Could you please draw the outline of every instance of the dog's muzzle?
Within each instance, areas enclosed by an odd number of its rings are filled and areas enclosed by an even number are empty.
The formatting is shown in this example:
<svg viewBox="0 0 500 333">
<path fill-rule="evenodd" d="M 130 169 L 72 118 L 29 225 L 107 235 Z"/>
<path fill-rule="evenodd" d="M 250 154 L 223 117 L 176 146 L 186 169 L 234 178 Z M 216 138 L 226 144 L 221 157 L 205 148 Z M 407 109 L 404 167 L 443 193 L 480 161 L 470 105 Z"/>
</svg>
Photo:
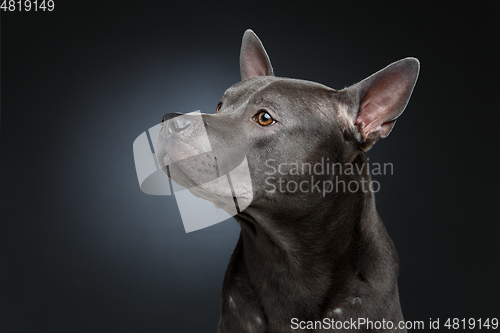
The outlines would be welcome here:
<svg viewBox="0 0 500 333">
<path fill-rule="evenodd" d="M 176 113 L 168 113 L 161 118 L 161 122 L 140 135 L 134 142 L 133 146 L 135 163 L 140 187 L 143 192 L 154 195 L 167 195 L 174 194 L 186 232 L 198 230 L 223 221 L 243 210 L 250 204 L 253 198 L 253 194 L 248 162 L 245 157 L 240 165 L 224 174 L 214 173 L 212 178 L 207 176 L 208 170 L 204 170 L 210 161 L 206 159 L 214 154 L 209 141 L 201 113 L 197 111 L 186 114 Z M 164 171 L 170 169 L 172 175 L 174 165 L 182 170 L 187 177 L 192 176 L 202 180 L 205 175 L 206 180 L 202 182 L 194 182 L 197 186 L 185 187 L 177 183 L 174 175 L 172 183 Z M 169 159 L 164 158 L 167 154 L 167 144 L 169 140 L 173 151 L 168 153 Z M 202 171 L 201 175 L 193 175 L 192 171 Z M 202 160 L 206 163 L 198 165 L 189 163 L 201 163 Z M 220 206 L 223 210 L 215 209 Z M 193 136 L 198 139 L 192 141 Z M 197 143 L 193 147 L 190 143 Z"/>
</svg>

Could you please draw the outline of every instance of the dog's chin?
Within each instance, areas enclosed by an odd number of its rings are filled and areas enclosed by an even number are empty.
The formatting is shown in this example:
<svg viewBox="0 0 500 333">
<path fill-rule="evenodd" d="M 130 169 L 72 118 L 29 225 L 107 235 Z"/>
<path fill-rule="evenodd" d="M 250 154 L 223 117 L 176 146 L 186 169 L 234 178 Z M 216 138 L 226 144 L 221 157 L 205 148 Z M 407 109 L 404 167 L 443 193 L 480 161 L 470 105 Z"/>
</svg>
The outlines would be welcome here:
<svg viewBox="0 0 500 333">
<path fill-rule="evenodd" d="M 223 196 L 219 194 L 210 192 L 202 189 L 201 187 L 195 187 L 188 190 L 197 197 L 204 199 L 212 203 L 216 208 L 224 210 L 227 212 L 231 213 L 235 211 L 234 197 L 230 196 Z"/>
<path fill-rule="evenodd" d="M 224 195 L 216 188 L 208 188 L 202 184 L 200 185 L 197 184 L 189 177 L 183 172 L 186 177 L 172 177 L 171 179 L 178 184 L 188 189 L 191 194 L 197 197 L 208 201 L 212 203 L 216 208 L 224 210 L 232 215 L 236 213 L 235 199 L 231 194 L 230 196 Z"/>
</svg>

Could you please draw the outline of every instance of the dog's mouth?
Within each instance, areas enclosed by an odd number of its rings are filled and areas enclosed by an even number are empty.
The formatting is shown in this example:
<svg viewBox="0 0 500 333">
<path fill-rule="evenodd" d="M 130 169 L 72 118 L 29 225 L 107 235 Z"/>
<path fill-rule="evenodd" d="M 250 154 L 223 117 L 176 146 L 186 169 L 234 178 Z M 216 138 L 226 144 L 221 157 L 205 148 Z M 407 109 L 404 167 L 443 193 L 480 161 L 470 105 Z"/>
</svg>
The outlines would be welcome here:
<svg viewBox="0 0 500 333">
<path fill-rule="evenodd" d="M 162 168 L 171 180 L 189 191 L 193 195 L 208 201 L 212 203 L 216 208 L 221 209 L 233 216 L 239 213 L 245 209 L 252 203 L 254 196 L 251 178 L 246 156 L 240 164 L 232 168 L 223 174 L 219 176 L 219 166 L 216 157 L 212 154 L 209 159 L 207 153 L 204 153 L 179 161 L 171 163 L 166 163 Z M 173 159 L 170 151 L 169 156 L 164 156 L 163 162 L 172 161 Z"/>
<path fill-rule="evenodd" d="M 189 189 L 189 188 L 200 185 L 218 178 L 218 168 L 216 158 L 210 153 L 199 153 L 195 151 L 191 154 L 189 154 L 185 151 L 179 152 L 175 150 L 171 150 L 164 148 L 157 155 L 157 159 L 162 170 L 166 173 L 169 178 L 180 185 Z"/>
<path fill-rule="evenodd" d="M 232 188 L 226 186 L 225 177 L 219 177 L 217 161 L 215 157 L 208 159 L 206 154 L 200 154 L 178 161 L 174 158 L 167 149 L 162 155 L 157 157 L 160 162 L 160 166 L 170 179 L 183 188 L 187 189 L 195 196 L 209 201 L 217 208 L 233 213 L 239 212 L 238 201 L 247 200 L 246 196 L 237 196 Z"/>
<path fill-rule="evenodd" d="M 184 187 L 188 189 L 194 187 L 199 186 L 199 183 L 196 182 L 194 178 L 189 175 L 185 167 L 182 166 L 182 164 L 186 164 L 187 161 L 182 160 L 178 161 L 166 150 L 164 150 L 163 154 L 158 154 L 157 159 L 161 168 L 167 175 L 171 180 Z"/>
</svg>

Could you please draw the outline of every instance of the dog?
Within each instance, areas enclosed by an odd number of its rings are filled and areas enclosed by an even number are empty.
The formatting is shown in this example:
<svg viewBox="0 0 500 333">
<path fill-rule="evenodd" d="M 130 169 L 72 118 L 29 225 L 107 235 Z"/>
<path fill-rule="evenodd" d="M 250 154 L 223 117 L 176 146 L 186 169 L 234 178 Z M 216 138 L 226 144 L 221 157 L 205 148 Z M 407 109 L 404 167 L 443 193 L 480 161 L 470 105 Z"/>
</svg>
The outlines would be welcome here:
<svg viewBox="0 0 500 333">
<path fill-rule="evenodd" d="M 173 181 L 190 189 L 193 194 L 211 201 L 215 206 L 228 211 L 235 205 L 234 217 L 241 227 L 241 234 L 228 266 L 222 288 L 221 314 L 217 333 L 268 332 L 405 332 L 397 287 L 398 265 L 397 253 L 375 208 L 374 194 L 365 154 L 377 140 L 387 137 L 408 103 L 419 73 L 419 60 L 405 57 L 352 86 L 337 91 L 321 84 L 303 80 L 275 77 L 269 58 L 261 42 L 252 30 L 247 30 L 243 37 L 240 56 L 241 81 L 227 89 L 217 106 L 216 113 L 191 115 L 170 114 L 164 115 L 158 143 L 157 158 L 161 167 Z M 251 181 L 233 176 L 230 196 L 212 181 L 238 168 L 244 160 Z"/>
</svg>

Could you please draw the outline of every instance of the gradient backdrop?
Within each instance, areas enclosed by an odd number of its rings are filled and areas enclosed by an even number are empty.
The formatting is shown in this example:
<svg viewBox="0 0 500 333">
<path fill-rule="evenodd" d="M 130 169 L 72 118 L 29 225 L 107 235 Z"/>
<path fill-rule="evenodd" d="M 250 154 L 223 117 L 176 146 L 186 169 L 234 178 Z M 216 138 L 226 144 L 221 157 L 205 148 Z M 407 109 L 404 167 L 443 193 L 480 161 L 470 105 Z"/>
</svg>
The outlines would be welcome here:
<svg viewBox="0 0 500 333">
<path fill-rule="evenodd" d="M 239 47 L 244 30 L 251 27 L 264 42 L 277 75 L 317 81 L 337 89 L 355 83 L 399 58 L 414 56 L 421 60 L 421 73 L 410 103 L 388 140 L 381 141 L 368 153 L 371 162 L 394 163 L 394 175 L 375 178 L 383 185 L 376 198 L 379 211 L 401 256 L 399 285 L 403 312 L 406 320 L 500 317 L 500 250 L 498 126 L 499 57 L 498 6 L 455 5 L 388 5 L 375 1 L 365 4 L 286 2 L 282 4 L 185 2 L 141 1 L 55 1 L 55 12 L 1 13 L 0 290 L 0 332 L 215 332 L 218 323 L 221 282 L 240 229 L 233 219 L 200 231 L 185 235 L 174 197 L 147 196 L 139 190 L 132 153 L 132 141 L 168 112 L 213 111 L 225 89 L 239 80 Z"/>
</svg>

